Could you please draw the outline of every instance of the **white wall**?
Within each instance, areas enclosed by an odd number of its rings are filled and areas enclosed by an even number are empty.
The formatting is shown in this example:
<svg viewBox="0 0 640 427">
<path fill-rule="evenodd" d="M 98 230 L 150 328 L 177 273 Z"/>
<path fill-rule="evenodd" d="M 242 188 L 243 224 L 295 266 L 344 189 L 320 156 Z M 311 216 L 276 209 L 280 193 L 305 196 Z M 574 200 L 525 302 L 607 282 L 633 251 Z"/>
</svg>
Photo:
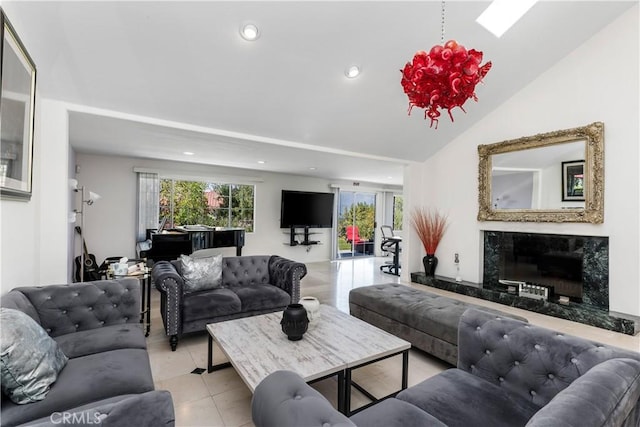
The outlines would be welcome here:
<svg viewBox="0 0 640 427">
<path fill-rule="evenodd" d="M 492 204 L 499 209 L 531 209 L 533 203 L 534 189 L 534 172 L 513 172 L 506 174 L 492 176 L 491 190 L 492 192 Z"/>
<path fill-rule="evenodd" d="M 640 267 L 639 232 L 640 212 L 637 168 L 639 164 L 639 48 L 639 9 L 637 5 L 597 34 L 461 136 L 446 146 L 422 165 L 410 166 L 405 176 L 406 212 L 416 205 L 434 206 L 449 214 L 450 226 L 436 254 L 440 260 L 437 273 L 451 277 L 455 275 L 453 254 L 459 251 L 462 278 L 476 283 L 481 280 L 481 230 L 504 230 L 585 235 L 610 236 L 610 310 L 640 316 Z M 480 222 L 476 220 L 477 211 L 478 163 L 477 146 L 544 132 L 585 125 L 600 120 L 605 123 L 605 224 L 565 224 Z M 421 258 L 424 254 L 414 233 L 405 232 L 404 279 L 413 271 L 422 271 Z M 485 80 L 487 88 L 500 83 L 492 80 L 490 72 Z"/>
<path fill-rule="evenodd" d="M 65 105 L 55 101 L 43 100 L 41 106 L 41 114 L 42 120 L 40 137 L 43 142 L 40 148 L 42 158 L 40 183 L 42 190 L 40 201 L 39 234 L 40 270 L 38 283 L 42 284 L 61 283 L 68 283 L 68 239 L 69 219 L 68 215 L 69 197 L 68 164 L 69 158 L 68 151 L 68 115 Z"/>
<path fill-rule="evenodd" d="M 30 202 L 22 202 L 6 200 L 0 201 L 1 243 L 0 266 L 0 293 L 5 293 L 14 287 L 68 282 L 68 237 L 67 206 L 68 202 L 67 185 L 68 170 L 67 115 L 64 104 L 49 100 L 42 100 L 38 97 L 36 104 L 36 119 L 34 137 L 34 164 L 32 196 Z"/>
<path fill-rule="evenodd" d="M 84 233 L 89 252 L 95 254 L 98 262 L 109 256 L 135 257 L 135 236 L 137 219 L 136 208 L 136 176 L 133 167 L 155 169 L 169 175 L 193 176 L 226 179 L 236 182 L 256 185 L 255 218 L 255 232 L 247 233 L 243 255 L 276 254 L 302 262 L 322 261 L 331 259 L 331 229 L 314 229 L 314 240 L 320 240 L 323 244 L 306 247 L 284 245 L 289 242 L 288 230 L 280 229 L 281 189 L 327 192 L 331 191 L 328 180 L 299 176 L 175 162 L 147 160 L 132 158 L 84 154 L 78 153 L 76 159 L 79 170 L 76 179 L 86 188 L 99 194 L 103 197 L 91 206 L 85 206 L 85 218 Z M 234 247 L 220 250 L 226 255 L 235 255 Z"/>
</svg>

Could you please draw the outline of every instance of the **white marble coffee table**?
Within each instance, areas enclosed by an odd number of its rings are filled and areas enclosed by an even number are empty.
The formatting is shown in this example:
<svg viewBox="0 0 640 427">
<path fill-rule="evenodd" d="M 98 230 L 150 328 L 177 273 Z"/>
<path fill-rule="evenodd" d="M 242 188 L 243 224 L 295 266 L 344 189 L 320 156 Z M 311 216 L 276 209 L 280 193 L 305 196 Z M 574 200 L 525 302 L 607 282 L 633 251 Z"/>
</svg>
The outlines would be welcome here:
<svg viewBox="0 0 640 427">
<path fill-rule="evenodd" d="M 351 374 L 354 369 L 399 354 L 403 355 L 402 389 L 407 388 L 408 354 L 410 343 L 394 336 L 376 327 L 327 305 L 321 305 L 318 319 L 313 322 L 301 341 L 289 341 L 281 329 L 282 312 L 278 312 L 206 325 L 209 337 L 208 372 L 232 365 L 251 391 L 270 373 L 284 369 L 296 372 L 309 383 L 335 375 L 338 375 L 338 410 L 349 415 L 351 387 L 355 387 L 373 401 L 382 400 L 371 395 L 351 380 Z M 213 366 L 213 343 L 214 339 L 230 362 Z"/>
</svg>

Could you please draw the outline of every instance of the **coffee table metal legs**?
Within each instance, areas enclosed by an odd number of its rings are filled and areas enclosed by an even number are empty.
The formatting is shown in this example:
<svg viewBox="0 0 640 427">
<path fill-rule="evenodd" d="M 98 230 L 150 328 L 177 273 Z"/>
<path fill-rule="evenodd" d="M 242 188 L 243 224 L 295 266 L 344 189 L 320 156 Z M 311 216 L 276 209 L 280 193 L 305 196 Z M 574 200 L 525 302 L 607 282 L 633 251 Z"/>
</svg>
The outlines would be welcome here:
<svg viewBox="0 0 640 427">
<path fill-rule="evenodd" d="M 344 414 L 347 410 L 346 403 L 346 385 L 345 372 L 341 370 L 338 374 L 338 411 Z"/>
<path fill-rule="evenodd" d="M 308 381 L 308 384 L 312 384 L 332 377 L 337 374 L 337 410 L 344 414 L 345 412 L 345 371 L 341 370 L 336 373 L 331 374 L 312 380 Z"/>
<path fill-rule="evenodd" d="M 398 355 L 399 353 L 392 354 L 357 366 L 347 368 L 345 371 L 344 398 L 343 410 L 338 410 L 347 416 L 350 416 L 367 408 L 375 404 L 380 401 L 391 397 L 395 397 L 400 391 L 405 390 L 408 386 L 408 357 L 409 351 L 408 349 L 401 352 L 402 356 L 402 368 L 401 389 L 395 392 L 381 398 L 377 398 L 361 386 L 352 380 L 352 371 L 361 367 Z M 372 401 L 368 404 L 361 407 L 351 412 L 351 388 L 352 386 L 363 394 Z"/>
<path fill-rule="evenodd" d="M 232 366 L 230 362 L 226 362 L 215 365 L 213 363 L 213 338 L 209 333 L 208 342 L 208 363 L 207 372 L 209 373 Z"/>
<path fill-rule="evenodd" d="M 345 371 L 341 370 L 336 373 L 328 375 L 324 377 L 309 381 L 310 384 L 319 381 L 326 379 L 335 375 L 337 375 L 337 406 L 338 411 L 344 414 L 346 410 L 345 404 L 346 402 L 346 392 Z M 209 333 L 208 342 L 207 372 L 209 373 L 232 366 L 231 362 L 226 362 L 214 365 L 213 362 L 213 337 Z"/>
<path fill-rule="evenodd" d="M 409 349 L 383 357 L 373 360 L 363 364 L 345 369 L 329 376 L 310 381 L 310 383 L 316 382 L 337 374 L 337 406 L 338 411 L 348 416 L 350 416 L 367 408 L 382 400 L 393 397 L 400 391 L 405 390 L 408 386 L 408 361 Z M 402 368 L 401 389 L 387 396 L 381 398 L 377 398 L 361 386 L 352 380 L 352 371 L 354 370 L 402 353 Z M 372 402 L 351 412 L 351 388 L 354 387 L 372 401 Z M 215 365 L 213 363 L 213 338 L 209 333 L 208 342 L 208 365 L 207 370 L 209 373 L 232 366 L 230 362 L 226 362 Z"/>
</svg>

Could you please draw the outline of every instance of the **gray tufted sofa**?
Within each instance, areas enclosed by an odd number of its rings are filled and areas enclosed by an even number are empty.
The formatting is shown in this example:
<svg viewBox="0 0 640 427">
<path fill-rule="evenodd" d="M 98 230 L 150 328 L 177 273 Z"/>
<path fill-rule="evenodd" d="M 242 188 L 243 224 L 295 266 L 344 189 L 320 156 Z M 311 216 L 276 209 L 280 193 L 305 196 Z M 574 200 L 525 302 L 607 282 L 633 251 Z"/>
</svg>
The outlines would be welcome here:
<svg viewBox="0 0 640 427">
<path fill-rule="evenodd" d="M 3 394 L 1 405 L 2 426 L 28 425 L 49 426 L 73 423 L 80 425 L 97 424 L 104 426 L 174 426 L 174 414 L 172 398 L 168 391 L 155 391 L 144 334 L 140 322 L 140 284 L 136 278 L 120 279 L 61 285 L 16 288 L 1 297 L 0 306 L 22 311 L 39 323 L 57 343 L 69 359 L 45 398 L 39 402 L 17 405 Z M 3 328 L 12 326 L 3 324 Z"/>
<path fill-rule="evenodd" d="M 553 331 L 524 322 L 469 308 L 460 319 L 457 367 L 449 369 L 401 392 L 395 397 L 378 403 L 348 418 L 337 412 L 322 395 L 306 384 L 298 375 L 288 371 L 279 371 L 266 378 L 257 386 L 252 403 L 252 414 L 255 427 L 336 426 L 384 427 L 416 426 L 569 427 L 622 426 L 640 426 L 640 354 Z"/>
<path fill-rule="evenodd" d="M 273 255 L 246 256 L 226 257 L 222 259 L 222 287 L 191 293 L 183 292 L 184 282 L 181 272 L 181 260 L 157 262 L 152 269 L 152 279 L 161 294 L 161 313 L 165 328 L 166 335 L 170 337 L 171 350 L 176 350 L 179 338 L 183 334 L 193 332 L 204 331 L 207 324 L 283 310 L 288 305 L 300 299 L 300 281 L 306 274 L 307 270 L 304 264 Z"/>
</svg>

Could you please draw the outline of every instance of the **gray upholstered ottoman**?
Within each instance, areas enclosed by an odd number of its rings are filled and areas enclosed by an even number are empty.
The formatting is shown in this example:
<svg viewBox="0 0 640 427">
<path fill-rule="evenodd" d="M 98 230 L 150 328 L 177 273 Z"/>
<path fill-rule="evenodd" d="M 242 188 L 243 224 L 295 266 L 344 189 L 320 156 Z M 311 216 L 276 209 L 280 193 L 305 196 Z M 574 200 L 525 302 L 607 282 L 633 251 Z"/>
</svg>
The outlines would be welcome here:
<svg viewBox="0 0 640 427">
<path fill-rule="evenodd" d="M 525 318 L 509 314 L 482 306 L 467 303 L 433 293 L 416 289 L 405 285 L 389 283 L 358 288 L 351 290 L 349 296 L 350 314 L 410 342 L 414 346 L 453 365 L 457 365 L 457 354 L 458 326 L 460 318 L 466 309 L 472 307 L 488 312 L 525 321 L 529 321 Z"/>
</svg>

